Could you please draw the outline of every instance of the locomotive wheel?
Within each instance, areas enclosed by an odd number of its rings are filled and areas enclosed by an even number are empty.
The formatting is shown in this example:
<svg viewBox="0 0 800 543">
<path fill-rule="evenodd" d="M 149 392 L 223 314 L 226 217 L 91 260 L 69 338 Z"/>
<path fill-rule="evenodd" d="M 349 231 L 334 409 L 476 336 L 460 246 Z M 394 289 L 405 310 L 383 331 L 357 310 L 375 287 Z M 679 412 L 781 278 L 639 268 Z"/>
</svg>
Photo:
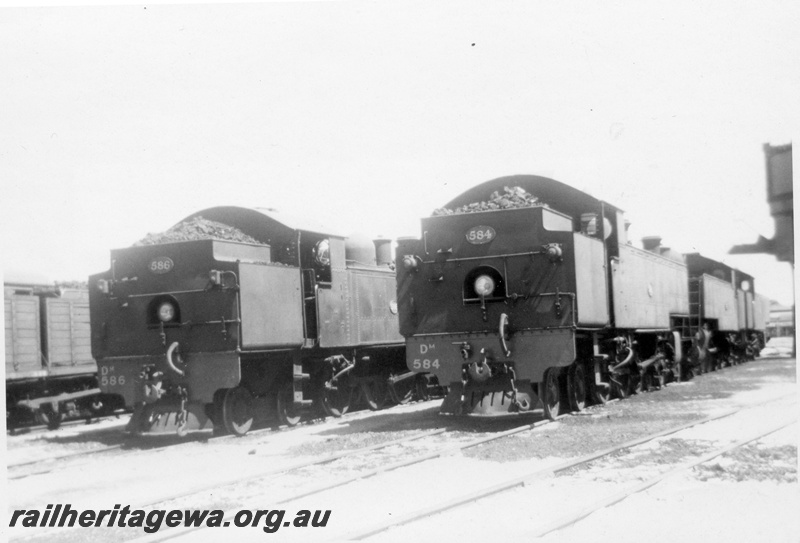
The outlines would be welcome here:
<svg viewBox="0 0 800 543">
<path fill-rule="evenodd" d="M 636 393 L 649 392 L 654 389 L 653 379 L 653 375 L 651 371 L 646 371 L 640 375 L 636 388 Z"/>
<path fill-rule="evenodd" d="M 368 407 L 370 410 L 375 411 L 382 409 L 385 404 L 387 396 L 387 384 L 385 380 L 382 376 L 375 376 L 369 381 L 361 383 L 361 390 Z"/>
<path fill-rule="evenodd" d="M 321 404 L 324 411 L 327 415 L 338 418 L 344 414 L 349 410 L 351 402 L 351 398 L 353 390 L 346 375 L 334 381 L 326 381 L 321 392 Z"/>
<path fill-rule="evenodd" d="M 290 427 L 296 426 L 300 422 L 301 414 L 299 410 L 295 409 L 294 403 L 292 382 L 285 382 L 280 388 L 277 395 L 277 413 L 280 424 L 284 424 Z"/>
<path fill-rule="evenodd" d="M 423 374 L 418 374 L 416 378 L 416 392 L 417 398 L 421 401 L 428 401 L 432 398 L 429 390 L 429 380 L 427 375 Z"/>
<path fill-rule="evenodd" d="M 556 420 L 560 413 L 560 393 L 559 378 L 560 368 L 552 367 L 546 370 L 541 384 L 542 392 L 542 400 L 545 417 L 551 420 Z"/>
<path fill-rule="evenodd" d="M 223 402 L 226 394 L 229 389 L 218 389 L 214 394 L 212 403 L 208 409 L 208 415 L 211 419 L 214 426 L 214 433 L 221 435 L 227 433 L 223 420 Z"/>
<path fill-rule="evenodd" d="M 389 381 L 389 395 L 391 399 L 395 404 L 402 405 L 409 403 L 413 399 L 415 388 L 415 378 L 408 378 L 394 382 Z"/>
<path fill-rule="evenodd" d="M 616 376 L 611 382 L 611 386 L 613 394 L 616 398 L 625 399 L 631 395 L 631 376 L 628 374 L 622 374 Z"/>
<path fill-rule="evenodd" d="M 243 387 L 239 386 L 227 390 L 222 401 L 222 417 L 223 423 L 228 432 L 238 436 L 242 436 L 246 434 L 252 426 L 254 418 L 253 409 L 253 399 L 250 391 Z"/>
<path fill-rule="evenodd" d="M 570 410 L 575 411 L 582 411 L 586 405 L 586 376 L 583 364 L 576 362 L 567 369 L 567 395 Z"/>
<path fill-rule="evenodd" d="M 594 403 L 602 405 L 607 404 L 611 397 L 611 385 L 607 383 L 600 385 L 594 382 L 594 374 L 587 374 L 586 378 L 588 383 L 589 389 L 591 392 Z"/>
<path fill-rule="evenodd" d="M 605 405 L 610 399 L 611 391 L 611 387 L 609 383 L 603 382 L 599 386 L 596 382 L 596 372 L 600 370 L 601 366 L 599 362 L 594 362 L 594 371 L 590 371 L 586 373 L 586 386 L 592 401 L 596 404 Z M 606 374 L 601 372 L 601 376 Z"/>
</svg>

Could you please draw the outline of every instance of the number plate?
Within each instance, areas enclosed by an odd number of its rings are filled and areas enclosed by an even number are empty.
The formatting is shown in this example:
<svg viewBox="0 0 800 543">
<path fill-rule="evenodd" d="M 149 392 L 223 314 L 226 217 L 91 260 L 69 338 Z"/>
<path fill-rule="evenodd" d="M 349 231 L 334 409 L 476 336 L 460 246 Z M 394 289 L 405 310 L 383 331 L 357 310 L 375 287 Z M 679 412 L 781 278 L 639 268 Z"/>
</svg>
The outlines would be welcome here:
<svg viewBox="0 0 800 543">
<path fill-rule="evenodd" d="M 152 260 L 149 265 L 149 269 L 152 273 L 157 274 L 164 274 L 170 272 L 174 266 L 174 262 L 168 257 L 157 257 Z"/>
<path fill-rule="evenodd" d="M 496 232 L 492 227 L 480 225 L 471 228 L 467 231 L 466 236 L 467 241 L 472 244 L 483 244 L 491 242 L 496 236 Z"/>
</svg>

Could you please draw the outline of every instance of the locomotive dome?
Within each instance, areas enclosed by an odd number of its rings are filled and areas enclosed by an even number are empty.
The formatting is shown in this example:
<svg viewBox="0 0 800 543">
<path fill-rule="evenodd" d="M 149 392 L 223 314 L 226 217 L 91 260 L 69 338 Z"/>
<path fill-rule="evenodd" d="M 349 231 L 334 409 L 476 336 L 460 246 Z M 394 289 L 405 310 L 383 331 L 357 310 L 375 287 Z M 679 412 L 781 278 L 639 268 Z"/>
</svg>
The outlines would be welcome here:
<svg viewBox="0 0 800 543">
<path fill-rule="evenodd" d="M 376 259 L 376 250 L 375 245 L 369 237 L 360 233 L 352 233 L 345 239 L 345 252 L 347 261 L 357 263 L 375 265 Z"/>
</svg>

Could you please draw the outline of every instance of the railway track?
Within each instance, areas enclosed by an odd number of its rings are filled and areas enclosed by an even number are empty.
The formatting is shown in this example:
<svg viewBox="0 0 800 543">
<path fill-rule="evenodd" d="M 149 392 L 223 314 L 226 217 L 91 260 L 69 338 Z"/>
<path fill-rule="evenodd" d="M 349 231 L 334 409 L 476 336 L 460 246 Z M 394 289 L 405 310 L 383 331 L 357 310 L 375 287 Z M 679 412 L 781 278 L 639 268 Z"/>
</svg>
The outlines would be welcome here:
<svg viewBox="0 0 800 543">
<path fill-rule="evenodd" d="M 775 433 L 796 423 L 796 416 L 787 422 L 783 422 L 753 434 L 730 445 L 715 450 L 702 456 L 698 459 L 681 465 L 667 472 L 625 489 L 612 495 L 601 498 L 589 506 L 554 520 L 551 524 L 540 527 L 534 532 L 533 537 L 540 537 L 572 525 L 594 513 L 622 501 L 636 493 L 649 489 L 664 480 L 687 472 L 693 468 L 750 443 L 760 440 L 769 435 Z"/>
<path fill-rule="evenodd" d="M 395 527 L 412 523 L 437 514 L 522 486 L 528 485 L 567 470 L 668 435 L 739 413 L 739 409 L 660 432 L 638 439 L 552 467 L 524 474 L 498 484 L 485 487 L 456 497 L 433 506 L 414 511 L 392 521 L 377 524 L 366 529 L 348 534 L 342 539 L 349 540 L 363 540 Z M 541 537 L 549 533 L 571 525 L 599 510 L 619 502 L 636 493 L 647 489 L 667 478 L 689 470 L 694 467 L 740 447 L 783 429 L 797 422 L 797 418 L 786 421 L 702 456 L 698 460 L 684 464 L 665 473 L 601 499 L 588 506 L 557 519 L 549 524 L 539 527 L 531 537 Z"/>
<path fill-rule="evenodd" d="M 540 479 L 581 464 L 589 462 L 683 430 L 728 417 L 740 412 L 743 408 L 731 410 L 655 433 L 549 468 L 533 473 L 529 473 L 501 484 L 481 489 L 430 508 L 426 508 L 378 525 L 363 532 L 347 534 L 344 539 L 364 539 L 393 527 L 409 523 L 448 509 Z M 438 458 L 455 455 L 465 450 L 525 432 L 534 431 L 552 422 L 548 420 L 542 420 L 534 423 L 523 425 L 506 431 L 452 445 L 448 445 L 430 452 L 388 464 L 331 482 L 304 489 L 270 501 L 271 506 L 281 506 L 392 471 L 417 465 Z M 384 443 L 377 446 L 338 453 L 319 459 L 265 472 L 262 477 L 284 475 L 293 470 L 326 464 L 338 460 L 363 454 L 374 450 L 434 436 L 441 436 L 445 431 L 440 430 Z M 135 543 L 152 543 L 178 538 L 205 528 L 201 527 L 183 527 L 166 530 L 137 539 Z M 260 493 L 237 495 L 242 503 L 258 501 Z M 232 523 L 235 513 L 224 517 L 223 522 Z M 243 478 L 240 482 L 253 479 Z M 563 415 L 560 420 L 571 415 Z M 184 495 L 169 498 L 183 497 Z"/>
<path fill-rule="evenodd" d="M 97 417 L 81 418 L 77 418 L 63 421 L 57 428 L 51 428 L 44 424 L 36 424 L 24 426 L 7 427 L 7 435 L 11 437 L 39 435 L 62 430 L 66 430 L 90 426 L 105 421 L 113 419 L 119 419 L 130 414 L 122 411 L 121 411 L 119 412 Z"/>
<path fill-rule="evenodd" d="M 144 503 L 137 504 L 141 508 L 147 508 L 218 489 L 223 486 L 232 486 L 240 483 L 269 478 L 276 478 L 306 468 L 328 464 L 336 461 L 355 457 L 390 447 L 404 445 L 420 440 L 444 435 L 449 430 L 441 428 L 429 431 L 419 432 L 402 438 L 391 440 L 360 448 L 346 450 L 313 459 L 300 461 L 258 472 L 249 472 L 235 479 L 228 480 L 223 483 L 204 484 L 158 495 L 150 498 Z M 366 473 L 362 473 L 356 477 L 345 479 L 331 485 L 326 485 L 282 499 L 278 503 L 288 502 L 306 496 L 320 493 L 352 482 L 423 462 L 430 459 L 454 454 L 459 451 L 534 429 L 549 423 L 549 420 L 542 420 L 534 423 L 522 425 L 500 433 L 476 439 L 469 440 L 461 444 L 445 446 L 436 451 L 399 462 L 392 463 Z M 166 531 L 140 539 L 144 541 L 158 541 L 177 537 L 182 534 Z M 41 537 L 58 531 L 41 531 L 29 537 Z M 335 419 L 342 424 L 350 422 L 342 419 Z M 229 438 L 233 436 L 222 436 L 218 439 Z"/>
<path fill-rule="evenodd" d="M 182 446 L 196 444 L 198 441 L 187 441 L 183 438 L 162 446 L 151 446 L 155 439 L 151 438 L 135 439 L 134 443 L 126 442 L 95 449 L 75 451 L 9 464 L 9 481 L 50 474 L 60 469 L 71 469 L 89 465 L 105 453 L 120 452 L 114 459 L 165 449 L 179 450 Z M 327 418 L 320 424 L 302 424 L 294 427 L 266 428 L 251 431 L 244 438 L 232 435 L 213 436 L 202 440 L 204 442 L 241 444 L 242 447 L 268 447 L 273 439 L 299 432 L 307 431 L 330 430 L 340 426 L 346 426 L 381 415 L 398 415 L 410 411 L 438 408 L 438 404 L 433 403 L 430 407 L 423 406 L 424 402 L 416 402 L 409 404 L 399 404 L 376 411 L 367 410 L 350 413 L 338 418 Z M 351 450 L 326 457 L 297 463 L 278 469 L 272 469 L 256 473 L 249 473 L 240 478 L 226 481 L 222 483 L 205 484 L 153 497 L 141 506 L 146 507 L 215 489 L 221 486 L 232 485 L 242 481 L 260 477 L 266 477 L 303 468 L 307 466 L 327 463 L 351 454 Z M 442 433 L 446 430 L 435 430 L 399 440 L 394 440 L 359 449 L 362 453 L 399 443 L 412 441 L 419 438 Z M 44 530 L 11 539 L 30 539 L 64 532 L 62 530 Z M 20 469 L 33 466 L 38 467 L 48 465 L 47 469 L 40 469 L 33 471 L 19 471 Z M 60 461 L 81 458 L 81 462 L 60 463 Z M 149 446 L 127 449 L 125 447 L 136 447 L 136 443 Z"/>
<path fill-rule="evenodd" d="M 523 425 L 499 434 L 468 441 L 459 445 L 448 446 L 436 451 L 406 460 L 389 464 L 376 469 L 361 473 L 356 476 L 343 479 L 279 499 L 272 503 L 279 505 L 316 494 L 384 473 L 424 462 L 430 459 L 451 455 L 459 451 L 512 435 L 530 430 L 549 423 L 549 420 L 543 420 L 535 423 Z M 292 465 L 266 471 L 262 473 L 247 476 L 229 483 L 231 484 L 272 476 L 277 477 L 299 469 L 326 464 L 339 460 L 352 457 L 384 448 L 407 444 L 417 440 L 442 435 L 448 431 L 445 429 L 439 429 L 389 441 L 372 446 L 335 453 L 318 459 L 299 462 Z M 202 528 L 184 528 L 165 531 L 136 539 L 136 543 L 163 541 L 179 537 Z M 149 504 L 151 506 L 171 500 L 187 496 L 190 492 L 182 493 L 169 496 Z M 229 523 L 233 518 L 232 514 L 222 520 Z M 204 487 L 200 491 L 208 489 Z"/>
<path fill-rule="evenodd" d="M 342 540 L 355 540 L 366 539 L 394 527 L 415 522 L 425 518 L 493 495 L 538 481 L 580 465 L 588 463 L 678 432 L 730 417 L 747 409 L 787 397 L 781 396 L 758 404 L 730 410 L 664 430 L 550 467 L 521 475 L 501 483 L 488 486 L 422 509 L 394 518 L 390 522 L 379 523 L 366 529 L 344 535 Z M 507 431 L 449 446 L 421 455 L 384 465 L 378 468 L 361 472 L 356 475 L 302 490 L 270 501 L 271 506 L 281 506 L 392 471 L 417 465 L 438 458 L 455 455 L 462 451 L 524 432 L 534 431 L 551 423 L 548 419 L 531 424 L 523 425 Z M 267 475 L 279 476 L 299 468 L 325 464 L 385 447 L 443 434 L 444 430 L 382 444 L 376 447 L 346 451 L 317 460 L 298 464 L 282 470 L 273 470 Z M 165 530 L 133 540 L 137 543 L 152 543 L 180 538 L 197 531 L 207 529 L 203 527 L 184 527 Z M 260 496 L 260 492 L 252 494 L 238 494 L 242 503 L 255 502 Z M 232 523 L 235 514 L 224 517 L 223 522 Z M 726 447 L 709 458 L 718 456 L 731 448 Z M 740 445 L 759 438 L 759 436 L 742 441 Z M 576 521 L 568 518 L 563 520 L 566 525 Z M 790 423 L 785 424 L 764 434 L 776 431 Z M 560 420 L 571 415 L 563 415 Z"/>
<path fill-rule="evenodd" d="M 242 438 L 231 434 L 221 435 L 213 435 L 206 432 L 200 433 L 195 433 L 195 439 L 184 437 L 174 440 L 170 440 L 168 444 L 152 446 L 159 439 L 172 436 L 148 437 L 141 438 L 134 436 L 129 438 L 116 427 L 112 429 L 91 430 L 99 433 L 120 435 L 124 442 L 108 446 L 39 457 L 32 459 L 8 464 L 7 469 L 12 470 L 30 466 L 49 465 L 48 468 L 29 472 L 9 474 L 8 480 L 12 480 L 50 473 L 58 468 L 57 463 L 62 460 L 78 457 L 92 456 L 122 450 L 126 454 L 130 454 L 170 447 L 178 447 L 182 445 L 199 441 L 209 442 L 232 441 Z M 384 413 L 417 404 L 405 404 L 388 407 L 377 412 L 363 411 L 349 413 L 339 418 L 326 418 L 323 424 L 331 426 L 348 424 L 353 421 L 369 417 L 374 413 Z M 278 429 L 268 427 L 250 431 L 247 435 L 250 445 L 260 445 L 265 443 L 258 441 L 252 441 L 254 437 L 281 433 L 299 431 L 310 426 L 301 425 L 294 427 L 282 427 Z"/>
<path fill-rule="evenodd" d="M 403 447 L 414 441 L 422 442 L 427 439 L 442 438 L 455 439 L 444 429 L 414 433 L 399 439 L 385 441 L 366 447 L 342 451 L 319 458 L 290 463 L 257 472 L 244 473 L 239 477 L 159 495 L 136 501 L 136 506 L 145 509 L 161 504 L 174 505 L 182 499 L 193 496 L 192 509 L 204 507 L 196 501 L 205 492 L 223 487 L 255 482 L 265 479 L 275 480 L 290 473 L 302 470 L 306 471 L 339 461 L 349 461 L 358 456 L 384 449 Z M 745 409 L 787 397 L 779 396 L 767 401 L 741 407 L 703 419 L 678 426 L 628 442 L 558 466 L 548 468 L 536 473 L 527 473 L 506 484 L 480 489 L 470 494 L 453 498 L 444 504 L 399 516 L 390 524 L 370 528 L 369 533 L 350 533 L 347 538 L 366 538 L 396 526 L 414 522 L 437 512 L 436 507 L 445 507 L 441 511 L 449 509 L 541 479 L 570 468 L 658 438 L 665 435 L 731 416 Z M 456 455 L 461 451 L 529 431 L 535 432 L 551 422 L 543 420 L 476 439 L 465 440 L 455 445 L 450 442 L 432 451 L 391 462 L 387 461 L 377 469 L 361 470 L 354 475 L 311 487 L 290 486 L 291 491 L 275 497 L 269 496 L 269 504 L 277 506 L 324 493 L 330 490 L 397 470 L 421 464 L 434 459 Z M 264 503 L 264 488 L 276 489 L 276 485 L 260 483 L 255 493 L 242 492 L 241 488 L 236 488 L 237 503 Z M 196 530 L 182 528 L 178 529 L 164 529 L 159 532 L 136 541 L 159 541 L 177 538 Z M 48 532 L 39 532 L 26 537 L 41 537 Z M 346 423 L 351 421 L 344 419 L 334 419 L 338 423 Z M 600 408 L 604 406 L 595 406 L 588 409 Z"/>
</svg>

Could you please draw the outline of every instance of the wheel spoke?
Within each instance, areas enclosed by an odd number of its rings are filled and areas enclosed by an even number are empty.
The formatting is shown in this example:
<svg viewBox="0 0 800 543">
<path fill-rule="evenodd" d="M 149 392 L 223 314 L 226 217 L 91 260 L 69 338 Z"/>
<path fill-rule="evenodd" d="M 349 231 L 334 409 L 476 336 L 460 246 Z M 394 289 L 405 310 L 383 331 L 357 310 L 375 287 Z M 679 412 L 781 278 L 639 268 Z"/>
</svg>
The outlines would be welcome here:
<svg viewBox="0 0 800 543">
<path fill-rule="evenodd" d="M 327 415 L 335 417 L 340 417 L 348 411 L 350 407 L 352 392 L 352 388 L 349 383 L 347 376 L 343 376 L 334 381 L 327 381 L 323 386 L 321 393 L 321 402 L 323 409 Z"/>
<path fill-rule="evenodd" d="M 375 411 L 380 410 L 385 404 L 387 396 L 387 385 L 384 376 L 375 376 L 368 381 L 366 381 L 361 383 L 361 389 L 368 407 L 370 410 Z"/>
<path fill-rule="evenodd" d="M 41 420 L 51 431 L 59 428 L 64 417 L 63 413 L 60 409 L 58 404 L 45 403 L 40 406 L 38 413 Z"/>
<path fill-rule="evenodd" d="M 627 399 L 631 394 L 631 376 L 628 374 L 617 374 L 611 380 L 611 385 L 612 391 L 615 397 L 621 399 Z"/>
<path fill-rule="evenodd" d="M 389 395 L 393 402 L 400 405 L 406 404 L 411 401 L 414 395 L 415 387 L 415 380 L 413 377 L 394 381 L 390 380 L 388 388 Z"/>
</svg>

